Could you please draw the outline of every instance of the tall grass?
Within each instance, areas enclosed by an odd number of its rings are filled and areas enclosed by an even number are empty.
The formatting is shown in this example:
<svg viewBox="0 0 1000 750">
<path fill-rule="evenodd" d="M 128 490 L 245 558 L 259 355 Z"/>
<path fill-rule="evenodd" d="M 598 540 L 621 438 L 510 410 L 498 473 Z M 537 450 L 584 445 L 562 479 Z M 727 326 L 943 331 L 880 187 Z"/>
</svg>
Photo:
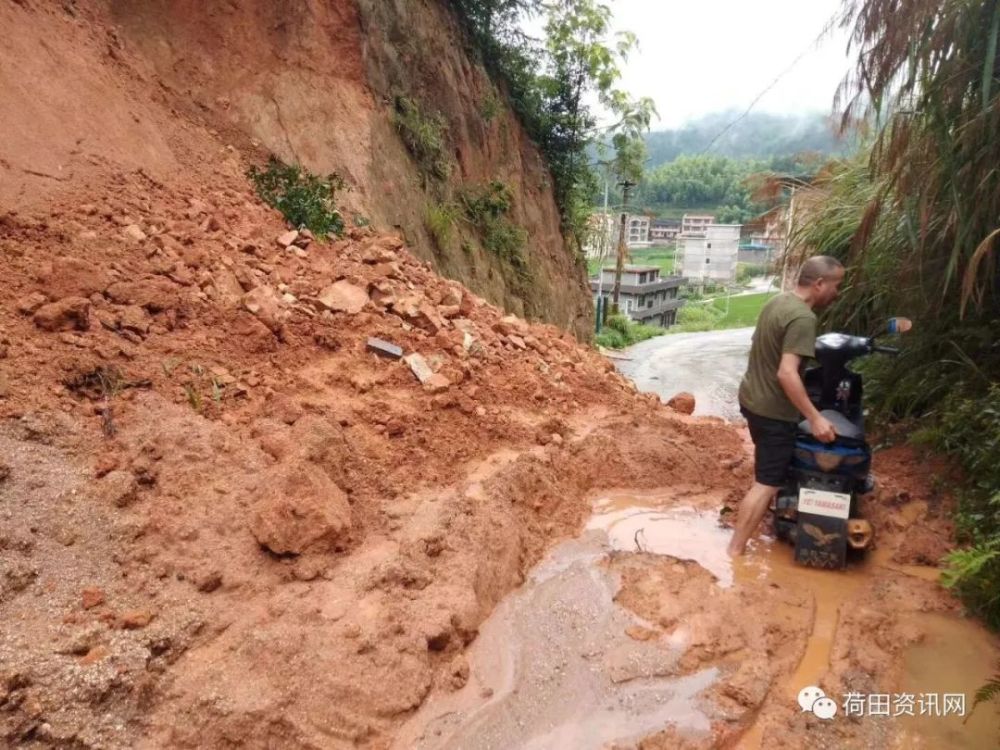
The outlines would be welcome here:
<svg viewBox="0 0 1000 750">
<path fill-rule="evenodd" d="M 399 95 L 395 101 L 395 110 L 393 120 L 396 129 L 404 143 L 423 173 L 439 180 L 446 180 L 451 172 L 451 164 L 446 151 L 446 137 L 447 127 L 444 119 L 440 114 L 426 112 L 415 100 Z"/>
<path fill-rule="evenodd" d="M 452 202 L 430 203 L 425 207 L 424 224 L 434 239 L 436 246 L 442 251 L 447 249 L 451 243 L 456 222 L 460 215 L 460 208 Z"/>
</svg>

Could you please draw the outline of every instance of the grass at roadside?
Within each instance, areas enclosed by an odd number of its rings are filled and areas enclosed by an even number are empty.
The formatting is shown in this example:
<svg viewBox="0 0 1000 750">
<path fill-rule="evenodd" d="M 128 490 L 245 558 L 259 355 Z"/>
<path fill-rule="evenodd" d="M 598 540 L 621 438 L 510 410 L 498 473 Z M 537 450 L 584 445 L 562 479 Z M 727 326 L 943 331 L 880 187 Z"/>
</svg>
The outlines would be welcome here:
<svg viewBox="0 0 1000 750">
<path fill-rule="evenodd" d="M 596 344 L 612 349 L 621 349 L 647 339 L 665 334 L 667 330 L 661 327 L 645 325 L 634 322 L 624 316 L 609 316 L 601 332 L 595 338 Z"/>
<path fill-rule="evenodd" d="M 768 292 L 764 293 L 736 296 L 729 297 L 729 311 L 726 315 L 727 302 L 725 297 L 715 299 L 711 304 L 721 315 L 718 322 L 720 328 L 746 327 L 755 325 L 762 307 L 775 293 Z"/>
<path fill-rule="evenodd" d="M 754 326 L 762 307 L 775 293 L 763 293 L 730 297 L 728 315 L 726 311 L 727 302 L 725 297 L 717 298 L 706 302 L 690 301 L 679 311 L 677 325 L 670 328 L 670 333 L 709 331 Z"/>
</svg>

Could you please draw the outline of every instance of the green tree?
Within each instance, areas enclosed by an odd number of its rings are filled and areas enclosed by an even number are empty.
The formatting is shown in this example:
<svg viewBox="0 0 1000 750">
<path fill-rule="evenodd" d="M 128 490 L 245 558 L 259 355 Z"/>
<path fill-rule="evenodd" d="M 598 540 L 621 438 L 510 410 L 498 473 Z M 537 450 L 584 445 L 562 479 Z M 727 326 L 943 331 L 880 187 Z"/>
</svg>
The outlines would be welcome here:
<svg viewBox="0 0 1000 750">
<path fill-rule="evenodd" d="M 635 36 L 628 33 L 610 34 L 611 8 L 596 0 L 452 0 L 491 74 L 505 83 L 512 102 L 526 128 L 540 147 L 552 174 L 554 193 L 561 213 L 564 231 L 580 251 L 592 194 L 597 191 L 597 180 L 589 156 L 601 136 L 612 140 L 616 149 L 615 172 L 636 175 L 642 164 L 640 140 L 656 111 L 649 98 L 635 100 L 618 87 L 621 75 L 620 66 L 635 45 Z M 532 14 L 544 18 L 545 38 L 540 42 L 527 37 L 520 29 L 519 20 Z M 588 102 L 594 99 L 612 116 L 612 124 L 602 128 L 597 127 L 597 116 Z"/>
<path fill-rule="evenodd" d="M 701 155 L 681 157 L 650 172 L 647 176 L 637 195 L 637 204 L 654 213 L 668 209 L 709 208 L 715 211 L 719 221 L 725 223 L 744 223 L 770 207 L 754 200 L 755 176 L 768 172 L 768 164 L 764 162 L 732 159 L 726 157 Z"/>
</svg>

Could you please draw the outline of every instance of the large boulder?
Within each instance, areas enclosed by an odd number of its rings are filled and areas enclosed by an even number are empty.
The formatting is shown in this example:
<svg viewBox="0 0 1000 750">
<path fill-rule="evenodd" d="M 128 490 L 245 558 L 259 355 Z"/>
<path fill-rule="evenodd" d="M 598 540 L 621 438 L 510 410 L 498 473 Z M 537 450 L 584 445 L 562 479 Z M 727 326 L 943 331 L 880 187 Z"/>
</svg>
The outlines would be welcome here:
<svg viewBox="0 0 1000 750">
<path fill-rule="evenodd" d="M 345 280 L 341 280 L 323 289 L 318 296 L 318 301 L 322 307 L 329 310 L 354 314 L 360 313 L 369 300 L 369 295 L 365 290 Z"/>
<path fill-rule="evenodd" d="M 667 406 L 680 413 L 689 415 L 694 413 L 696 404 L 695 397 L 690 392 L 680 392 L 672 397 L 667 403 Z"/>
<path fill-rule="evenodd" d="M 51 298 L 57 299 L 69 297 L 89 297 L 93 294 L 103 292 L 109 284 L 109 277 L 101 265 L 81 258 L 64 256 L 55 258 L 51 263 L 43 266 L 39 280 L 43 291 Z"/>
<path fill-rule="evenodd" d="M 282 301 L 276 290 L 269 286 L 262 285 L 246 293 L 243 298 L 243 307 L 251 313 L 276 335 L 280 337 L 287 314 Z"/>
<path fill-rule="evenodd" d="M 154 313 L 174 308 L 179 305 L 180 299 L 177 288 L 173 283 L 162 277 L 155 277 L 131 281 L 121 281 L 111 284 L 106 291 L 107 296 L 116 304 L 125 305 L 136 305 Z"/>
<path fill-rule="evenodd" d="M 331 551 L 337 547 L 351 527 L 351 511 L 346 495 L 319 466 L 307 461 L 294 461 L 275 468 L 267 474 L 259 490 L 251 520 L 251 532 L 259 544 L 276 554 L 300 554 L 308 551 L 319 552 Z"/>
</svg>

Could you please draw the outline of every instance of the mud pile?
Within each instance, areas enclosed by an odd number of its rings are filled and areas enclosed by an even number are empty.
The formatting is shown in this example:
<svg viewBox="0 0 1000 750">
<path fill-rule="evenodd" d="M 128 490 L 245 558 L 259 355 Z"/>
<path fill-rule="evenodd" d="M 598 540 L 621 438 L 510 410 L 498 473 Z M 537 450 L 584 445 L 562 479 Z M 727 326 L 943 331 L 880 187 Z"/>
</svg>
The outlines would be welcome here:
<svg viewBox="0 0 1000 750">
<path fill-rule="evenodd" d="M 356 228 L 345 239 L 325 243 L 288 229 L 234 168 L 206 181 L 163 184 L 141 171 L 118 173 L 29 213 L 6 213 L 0 221 L 0 264 L 6 283 L 0 318 L 2 345 L 1 618 L 0 724 L 5 742 L 99 747 L 173 746 L 327 747 L 357 743 L 377 748 L 432 690 L 452 690 L 464 680 L 463 652 L 478 625 L 555 538 L 576 532 L 589 511 L 585 495 L 598 486 L 660 486 L 681 480 L 711 488 L 731 488 L 742 447 L 736 434 L 720 424 L 699 424 L 638 393 L 604 359 L 559 330 L 511 317 L 416 260 L 399 237 Z"/>
</svg>

